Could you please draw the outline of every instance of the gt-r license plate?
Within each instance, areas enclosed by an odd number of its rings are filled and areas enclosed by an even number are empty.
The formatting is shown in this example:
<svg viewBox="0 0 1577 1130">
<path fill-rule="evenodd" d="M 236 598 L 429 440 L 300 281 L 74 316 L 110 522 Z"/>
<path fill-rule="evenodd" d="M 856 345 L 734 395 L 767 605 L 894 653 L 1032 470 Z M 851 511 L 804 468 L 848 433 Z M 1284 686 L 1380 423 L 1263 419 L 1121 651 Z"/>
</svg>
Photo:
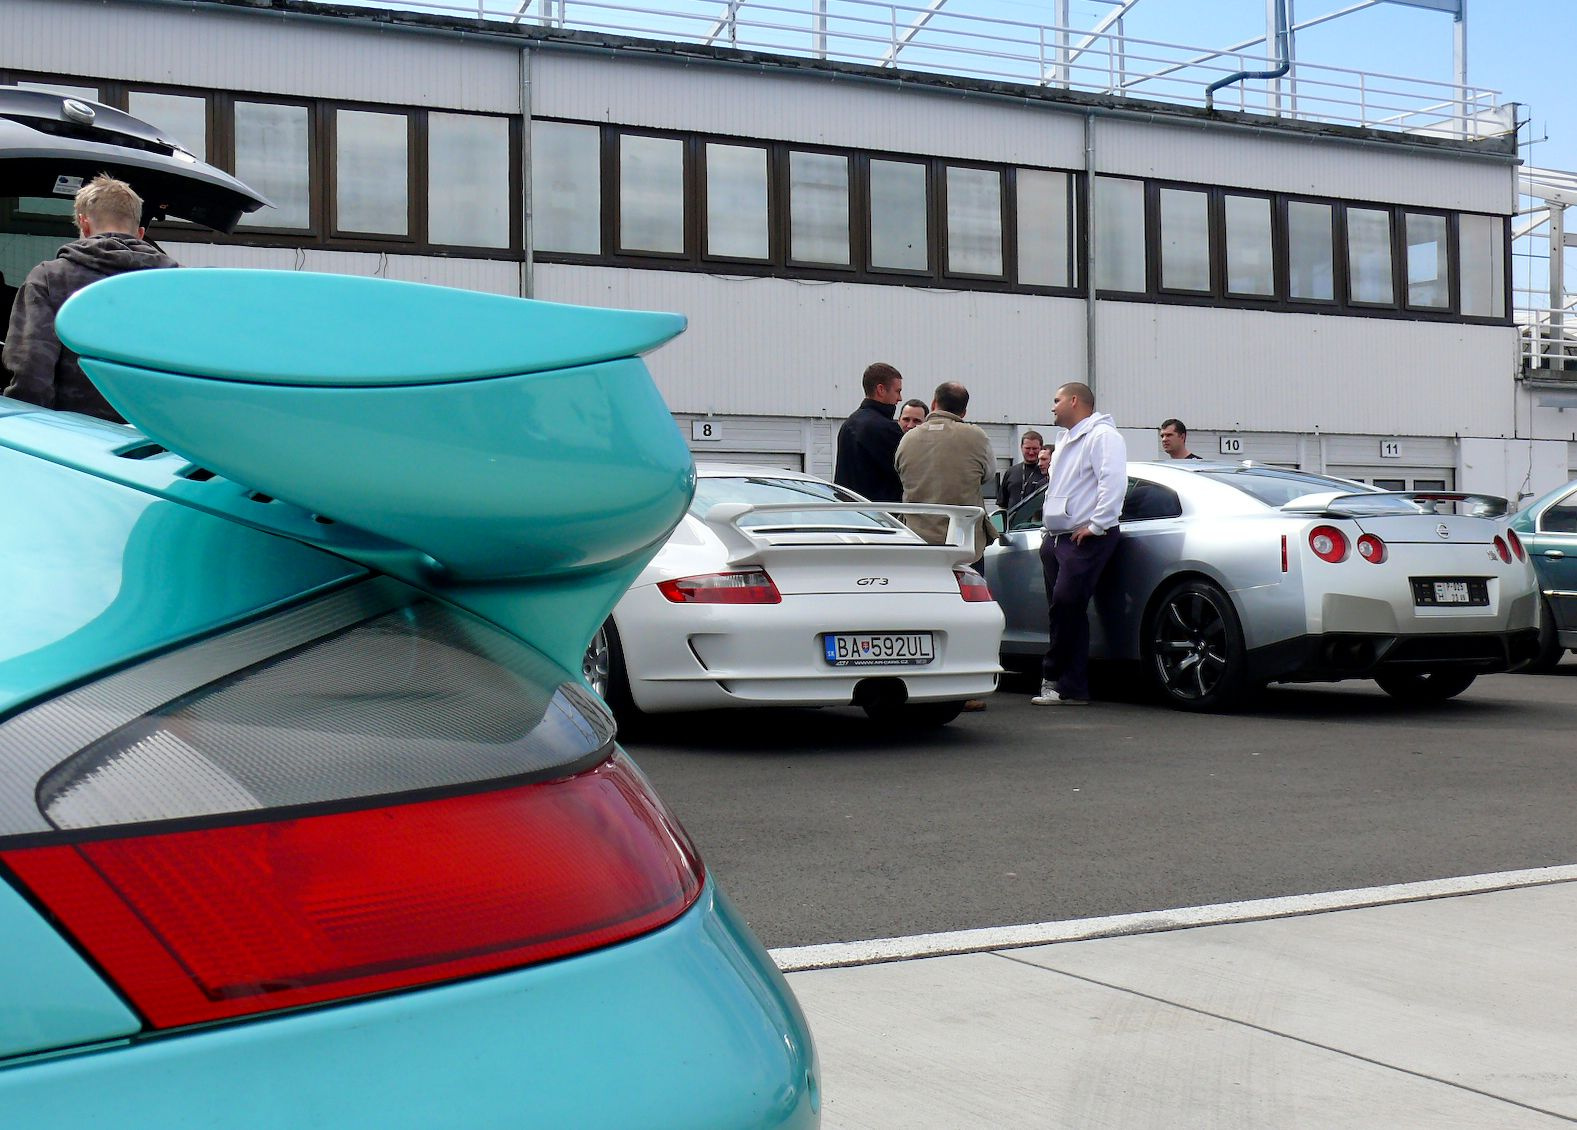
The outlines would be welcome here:
<svg viewBox="0 0 1577 1130">
<path fill-rule="evenodd" d="M 910 665 L 930 664 L 935 658 L 932 632 L 912 633 L 828 633 L 823 635 L 825 661 L 831 666 Z"/>
<path fill-rule="evenodd" d="M 1413 578 L 1412 583 L 1415 607 L 1487 606 L 1489 602 L 1486 581 L 1474 578 Z"/>
</svg>

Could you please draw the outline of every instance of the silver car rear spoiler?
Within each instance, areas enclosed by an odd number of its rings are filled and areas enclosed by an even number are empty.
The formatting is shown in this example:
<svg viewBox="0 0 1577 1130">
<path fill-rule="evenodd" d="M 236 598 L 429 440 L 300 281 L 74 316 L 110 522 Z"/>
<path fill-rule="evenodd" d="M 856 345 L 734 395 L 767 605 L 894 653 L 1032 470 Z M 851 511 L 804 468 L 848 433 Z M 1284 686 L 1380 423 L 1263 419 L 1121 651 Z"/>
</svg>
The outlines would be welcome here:
<svg viewBox="0 0 1577 1130">
<path fill-rule="evenodd" d="M 1279 509 L 1290 514 L 1305 514 L 1310 516 L 1354 518 L 1383 516 L 1396 511 L 1385 509 L 1385 503 L 1403 500 L 1414 503 L 1424 513 L 1443 513 L 1439 508 L 1443 503 L 1458 506 L 1456 513 L 1465 516 L 1492 518 L 1504 516 L 1510 510 L 1507 498 L 1482 493 L 1430 490 L 1341 493 L 1320 493 L 1301 496 L 1286 503 Z"/>
<path fill-rule="evenodd" d="M 979 559 L 976 530 L 984 512 L 982 507 L 915 503 L 833 502 L 804 502 L 757 504 L 726 502 L 713 505 L 703 516 L 703 520 L 722 540 L 729 555 L 729 566 L 737 566 L 756 563 L 762 551 L 769 547 L 765 539 L 738 523 L 746 516 L 779 513 L 844 513 L 921 514 L 946 517 L 948 521 L 944 544 L 935 546 L 916 541 L 893 541 L 912 553 L 934 553 L 963 566 Z M 882 528 L 862 528 L 857 531 L 863 534 L 880 534 Z M 784 532 L 785 527 L 758 527 L 760 534 L 769 531 Z M 888 531 L 897 536 L 909 531 L 893 527 Z M 769 548 L 777 550 L 796 547 L 777 545 Z M 803 529 L 803 523 L 796 523 L 796 528 Z"/>
</svg>

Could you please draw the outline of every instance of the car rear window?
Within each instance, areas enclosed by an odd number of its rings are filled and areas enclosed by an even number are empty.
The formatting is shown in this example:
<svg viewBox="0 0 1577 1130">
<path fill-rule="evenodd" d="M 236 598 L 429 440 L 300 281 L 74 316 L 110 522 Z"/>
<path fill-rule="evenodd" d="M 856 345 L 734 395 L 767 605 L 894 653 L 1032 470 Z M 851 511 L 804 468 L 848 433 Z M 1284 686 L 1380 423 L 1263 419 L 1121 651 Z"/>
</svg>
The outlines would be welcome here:
<svg viewBox="0 0 1577 1130">
<path fill-rule="evenodd" d="M 1235 488 L 1272 507 L 1280 507 L 1296 498 L 1312 494 L 1330 493 L 1355 494 L 1371 492 L 1372 488 L 1356 483 L 1304 473 L 1267 468 L 1232 468 L 1197 472 L 1213 480 Z M 1416 512 L 1416 508 L 1400 500 L 1400 510 Z"/>
<path fill-rule="evenodd" d="M 720 503 L 743 503 L 763 505 L 776 505 L 800 502 L 835 502 L 844 503 L 864 501 L 833 484 L 818 481 L 756 476 L 700 477 L 690 509 L 692 515 L 703 518 L 712 507 Z M 879 510 L 834 512 L 776 512 L 745 516 L 737 523 L 742 527 L 795 527 L 879 529 L 906 529 L 896 518 Z"/>
<path fill-rule="evenodd" d="M 354 805 L 377 798 L 461 789 L 486 781 L 544 779 L 575 771 L 606 755 L 614 734 L 612 719 L 596 697 L 532 649 L 481 621 L 430 600 L 416 599 L 231 671 L 121 721 L 47 771 L 36 786 L 38 812 L 56 829 L 80 829 L 327 804 Z"/>
</svg>

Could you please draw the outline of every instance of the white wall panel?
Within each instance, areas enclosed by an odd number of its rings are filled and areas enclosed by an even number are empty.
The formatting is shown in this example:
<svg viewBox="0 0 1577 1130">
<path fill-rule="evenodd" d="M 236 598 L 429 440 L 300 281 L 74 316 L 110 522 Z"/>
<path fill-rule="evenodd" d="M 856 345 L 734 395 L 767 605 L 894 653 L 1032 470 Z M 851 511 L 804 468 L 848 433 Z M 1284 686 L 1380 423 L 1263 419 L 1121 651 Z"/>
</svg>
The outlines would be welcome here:
<svg viewBox="0 0 1577 1130">
<path fill-rule="evenodd" d="M 520 112 L 520 53 L 517 47 L 480 40 L 418 33 L 377 23 L 289 18 L 278 12 L 195 8 L 97 0 L 0 0 L 0 64 L 26 70 L 200 87 L 495 112 Z"/>
<path fill-rule="evenodd" d="M 1511 382 L 1516 363 L 1517 334 L 1513 328 L 1111 302 L 1098 304 L 1097 393 L 1101 406 L 1126 426 L 1176 416 L 1207 432 L 1240 430 L 1389 435 L 1511 435 L 1514 415 Z"/>
<path fill-rule="evenodd" d="M 1270 132 L 1215 128 L 1205 121 L 1184 123 L 1098 118 L 1095 142 L 1097 168 L 1103 172 L 1325 196 L 1459 209 L 1510 215 L 1516 208 L 1515 168 L 1506 161 L 1469 157 L 1447 150 L 1431 153 L 1395 145 L 1342 142 L 1309 135 L 1279 136 Z"/>
<path fill-rule="evenodd" d="M 161 241 L 167 252 L 185 267 L 223 267 L 291 271 L 295 270 L 379 277 L 515 296 L 519 294 L 519 265 L 508 262 L 459 258 L 313 250 L 300 251 L 283 248 L 261 248 Z"/>
<path fill-rule="evenodd" d="M 819 144 L 1067 168 L 1083 168 L 1083 118 L 1078 113 L 1025 103 L 908 88 L 884 87 L 848 76 L 805 72 L 775 75 L 764 70 L 541 50 L 533 53 L 533 110 L 536 115 Z"/>
<path fill-rule="evenodd" d="M 927 400 L 942 380 L 958 380 L 971 390 L 971 418 L 982 424 L 1044 420 L 1057 383 L 1083 373 L 1084 316 L 1081 302 L 1064 298 L 718 276 L 704 274 L 537 264 L 536 298 L 590 305 L 680 311 L 690 316 L 688 332 L 650 356 L 648 362 L 672 412 L 843 417 L 862 399 L 860 379 L 866 364 L 880 360 L 895 364 L 905 376 L 905 395 Z"/>
</svg>

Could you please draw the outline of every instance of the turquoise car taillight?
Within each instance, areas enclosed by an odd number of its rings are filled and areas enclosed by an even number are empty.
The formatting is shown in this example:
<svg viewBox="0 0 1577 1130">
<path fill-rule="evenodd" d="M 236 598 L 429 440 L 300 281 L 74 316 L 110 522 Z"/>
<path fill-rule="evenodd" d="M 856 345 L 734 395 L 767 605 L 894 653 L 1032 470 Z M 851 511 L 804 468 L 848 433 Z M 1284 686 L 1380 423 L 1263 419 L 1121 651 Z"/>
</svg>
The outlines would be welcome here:
<svg viewBox="0 0 1577 1130">
<path fill-rule="evenodd" d="M 591 769 L 557 780 L 340 812 L 177 830 L 119 834 L 0 852 L 0 859 L 154 1028 L 167 1028 L 396 990 L 550 960 L 630 939 L 674 920 L 698 898 L 705 872 L 687 837 L 626 758 L 617 754 Z"/>
</svg>

